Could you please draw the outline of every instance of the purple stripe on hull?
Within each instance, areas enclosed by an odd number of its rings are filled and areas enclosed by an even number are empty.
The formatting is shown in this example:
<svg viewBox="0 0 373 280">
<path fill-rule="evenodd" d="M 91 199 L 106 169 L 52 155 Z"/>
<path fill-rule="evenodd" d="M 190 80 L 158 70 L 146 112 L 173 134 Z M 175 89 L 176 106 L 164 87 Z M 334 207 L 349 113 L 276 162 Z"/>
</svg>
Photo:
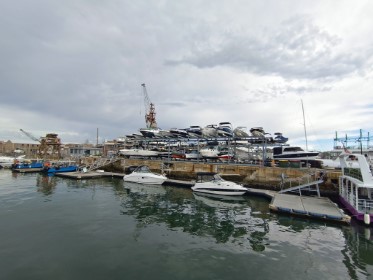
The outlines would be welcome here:
<svg viewBox="0 0 373 280">
<path fill-rule="evenodd" d="M 359 212 L 346 200 L 343 197 L 339 196 L 339 200 L 341 204 L 345 207 L 346 207 L 347 211 L 353 215 L 351 216 L 359 221 L 364 222 L 364 213 L 360 212 Z M 373 225 L 373 214 L 369 214 L 370 216 L 370 225 Z"/>
</svg>

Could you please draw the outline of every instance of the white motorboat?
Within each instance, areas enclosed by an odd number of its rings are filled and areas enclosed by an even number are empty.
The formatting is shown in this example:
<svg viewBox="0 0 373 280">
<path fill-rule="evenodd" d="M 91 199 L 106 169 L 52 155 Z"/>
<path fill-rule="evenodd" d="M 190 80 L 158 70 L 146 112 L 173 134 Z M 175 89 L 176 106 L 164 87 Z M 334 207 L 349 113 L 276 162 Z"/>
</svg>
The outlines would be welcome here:
<svg viewBox="0 0 373 280">
<path fill-rule="evenodd" d="M 247 132 L 246 127 L 240 126 L 241 127 L 236 127 L 233 131 L 234 136 L 240 138 L 244 138 L 249 137 L 249 134 Z"/>
<path fill-rule="evenodd" d="M 149 167 L 145 165 L 140 165 L 142 166 L 139 166 L 135 169 L 129 174 L 124 176 L 123 179 L 126 182 L 130 182 L 142 184 L 156 185 L 160 185 L 164 183 L 167 179 L 167 177 L 163 175 L 154 173 L 150 171 Z"/>
<path fill-rule="evenodd" d="M 168 131 L 175 137 L 183 138 L 187 138 L 189 137 L 188 132 L 184 129 L 172 128 Z"/>
<path fill-rule="evenodd" d="M 20 161 L 24 160 L 25 155 L 22 155 L 22 156 L 15 158 L 16 157 L 0 156 L 0 166 L 4 168 L 9 168 L 15 163 L 18 161 Z"/>
<path fill-rule="evenodd" d="M 326 169 L 340 169 L 341 167 L 341 162 L 339 158 L 335 158 L 337 159 L 319 159 L 322 163 L 322 167 Z M 347 164 L 349 168 L 358 168 L 359 166 L 358 162 L 354 154 L 348 153 L 341 153 L 340 157 L 341 156 L 344 156 L 345 158 L 346 164 Z"/>
<path fill-rule="evenodd" d="M 119 154 L 120 154 L 126 157 L 134 156 L 137 157 L 155 157 L 159 155 L 159 151 L 156 151 L 139 148 L 133 148 L 131 149 L 123 149 L 119 150 Z"/>
<path fill-rule="evenodd" d="M 201 137 L 202 137 L 202 128 L 199 126 L 193 125 L 195 126 L 191 126 L 188 128 L 186 130 L 189 135 L 189 136 L 198 138 Z"/>
<path fill-rule="evenodd" d="M 288 138 L 283 136 L 282 133 L 278 132 L 277 132 L 273 134 L 275 135 L 275 136 L 273 140 L 277 143 L 286 143 L 288 140 Z"/>
<path fill-rule="evenodd" d="M 166 130 L 160 129 L 158 133 L 157 137 L 162 138 L 170 138 L 174 137 L 174 133 L 173 135 L 169 130 Z"/>
<path fill-rule="evenodd" d="M 220 153 L 218 146 L 207 146 L 200 149 L 200 154 L 203 158 L 212 159 L 217 159 Z"/>
<path fill-rule="evenodd" d="M 201 157 L 201 155 L 199 151 L 197 150 L 191 150 L 185 153 L 185 159 L 189 160 L 200 159 Z"/>
<path fill-rule="evenodd" d="M 209 194 L 224 195 L 237 196 L 245 194 L 247 190 L 246 188 L 238 184 L 233 182 L 227 181 L 221 178 L 219 174 L 211 172 L 198 172 L 197 175 L 197 179 L 195 185 L 191 189 L 195 192 L 205 193 Z"/>
<path fill-rule="evenodd" d="M 160 129 L 158 128 L 142 128 L 139 130 L 140 132 L 143 136 L 144 137 L 148 138 L 152 138 L 158 136 L 158 134 L 160 131 Z"/>
<path fill-rule="evenodd" d="M 301 148 L 296 146 L 281 146 L 277 147 L 273 147 L 273 159 L 276 160 L 314 160 L 318 156 L 319 152 L 315 151 L 305 151 Z"/>
<path fill-rule="evenodd" d="M 212 137 L 217 137 L 218 135 L 217 125 L 213 124 L 211 124 L 206 126 L 201 130 L 202 132 L 202 136 L 207 138 Z"/>
<path fill-rule="evenodd" d="M 258 137 L 263 137 L 265 136 L 265 132 L 262 127 L 254 127 L 250 129 L 250 132 L 253 136 Z"/>
<path fill-rule="evenodd" d="M 233 137 L 233 128 L 230 122 L 220 122 L 218 128 L 217 127 L 218 134 L 219 136 L 226 137 Z"/>
</svg>

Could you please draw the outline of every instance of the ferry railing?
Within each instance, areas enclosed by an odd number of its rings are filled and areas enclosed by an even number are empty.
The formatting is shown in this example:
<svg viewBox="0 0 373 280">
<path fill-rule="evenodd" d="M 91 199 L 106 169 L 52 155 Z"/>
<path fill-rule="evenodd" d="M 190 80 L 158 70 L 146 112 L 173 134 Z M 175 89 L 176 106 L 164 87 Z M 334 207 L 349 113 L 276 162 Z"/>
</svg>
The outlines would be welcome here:
<svg viewBox="0 0 373 280">
<path fill-rule="evenodd" d="M 363 199 L 359 199 L 358 202 L 358 209 L 360 212 L 367 213 L 373 213 L 373 200 Z"/>
</svg>

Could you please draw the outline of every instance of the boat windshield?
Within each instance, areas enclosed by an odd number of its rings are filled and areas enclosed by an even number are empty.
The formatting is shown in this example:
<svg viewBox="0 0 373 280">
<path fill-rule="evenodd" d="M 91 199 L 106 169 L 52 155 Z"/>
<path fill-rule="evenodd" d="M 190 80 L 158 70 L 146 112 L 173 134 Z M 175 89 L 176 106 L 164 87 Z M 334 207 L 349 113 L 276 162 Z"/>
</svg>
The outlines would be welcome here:
<svg viewBox="0 0 373 280">
<path fill-rule="evenodd" d="M 286 147 L 285 149 L 284 147 L 284 152 L 296 152 L 303 151 L 303 149 L 299 147 Z"/>
<path fill-rule="evenodd" d="M 198 174 L 197 178 L 197 182 L 210 182 L 223 181 L 223 180 L 220 175 L 212 173 L 206 173 L 204 174 Z"/>
<path fill-rule="evenodd" d="M 151 172 L 148 166 L 141 166 L 137 167 L 134 171 L 134 172 L 143 173 L 149 173 Z"/>
<path fill-rule="evenodd" d="M 222 177 L 218 174 L 216 174 L 214 175 L 212 180 L 215 181 L 223 181 Z"/>
</svg>

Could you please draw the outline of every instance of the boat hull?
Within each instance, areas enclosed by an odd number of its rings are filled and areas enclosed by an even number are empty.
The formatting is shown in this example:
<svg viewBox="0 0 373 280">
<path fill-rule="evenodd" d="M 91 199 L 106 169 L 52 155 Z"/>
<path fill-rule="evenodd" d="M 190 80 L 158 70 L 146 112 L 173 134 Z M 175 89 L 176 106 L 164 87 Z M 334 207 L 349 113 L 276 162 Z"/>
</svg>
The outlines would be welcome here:
<svg viewBox="0 0 373 280">
<path fill-rule="evenodd" d="M 150 178 L 138 177 L 140 178 L 134 177 L 130 177 L 132 178 L 125 178 L 123 179 L 126 183 L 127 182 L 142 184 L 157 185 L 161 185 L 164 183 L 165 179 L 161 178 Z"/>
<path fill-rule="evenodd" d="M 356 210 L 344 197 L 340 196 L 339 195 L 339 200 L 338 198 L 339 203 L 345 207 L 345 208 L 352 216 L 353 217 L 360 222 L 364 223 L 364 216 L 365 214 Z M 373 214 L 369 214 L 370 218 L 370 226 L 373 226 Z"/>
<path fill-rule="evenodd" d="M 231 196 L 240 196 L 246 193 L 247 192 L 246 188 L 243 187 L 233 182 L 225 181 L 221 182 L 212 182 L 214 181 L 208 182 L 197 182 L 191 189 L 195 192 L 203 193 L 208 194 L 222 195 Z"/>
<path fill-rule="evenodd" d="M 58 167 L 48 167 L 43 170 L 43 172 L 50 174 L 57 173 L 74 172 L 78 170 L 78 166 L 73 165 L 75 166 Z"/>
<path fill-rule="evenodd" d="M 159 152 L 157 151 L 146 150 L 138 149 L 123 149 L 119 151 L 121 155 L 126 156 L 132 156 L 149 157 L 153 157 L 158 156 Z"/>
<path fill-rule="evenodd" d="M 166 180 L 167 178 L 161 175 L 152 174 L 152 175 L 135 174 L 131 173 L 132 174 L 126 175 L 122 179 L 126 182 L 136 183 L 141 184 L 158 185 L 162 185 Z"/>
<path fill-rule="evenodd" d="M 207 194 L 223 195 L 226 196 L 241 196 L 245 194 L 246 193 L 246 189 L 245 191 L 241 191 L 223 190 L 219 190 L 201 189 L 193 189 L 193 186 L 192 189 L 195 193 L 196 192 Z"/>
</svg>

